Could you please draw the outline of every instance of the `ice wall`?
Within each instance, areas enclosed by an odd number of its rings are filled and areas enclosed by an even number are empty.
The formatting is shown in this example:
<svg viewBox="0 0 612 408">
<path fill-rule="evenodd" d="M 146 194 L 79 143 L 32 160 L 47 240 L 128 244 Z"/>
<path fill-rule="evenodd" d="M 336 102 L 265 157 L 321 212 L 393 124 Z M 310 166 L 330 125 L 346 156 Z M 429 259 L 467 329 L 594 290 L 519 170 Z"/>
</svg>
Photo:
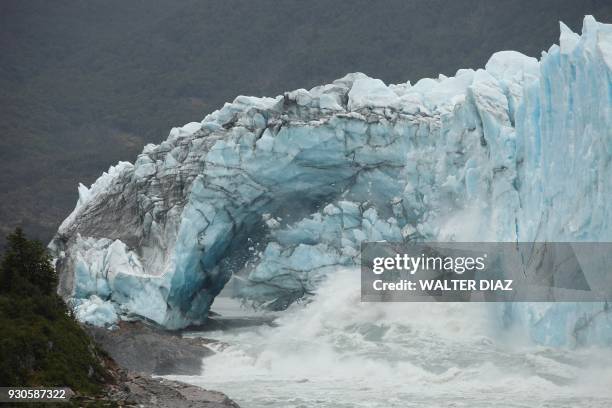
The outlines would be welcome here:
<svg viewBox="0 0 612 408">
<path fill-rule="evenodd" d="M 523 240 L 592 241 L 612 241 L 612 207 L 609 202 L 612 197 L 612 168 L 610 164 L 612 147 L 612 26 L 597 23 L 592 17 L 585 17 L 582 37 L 573 33 L 561 23 L 560 46 L 554 45 L 541 59 L 539 80 L 524 87 L 524 102 L 518 108 L 516 121 L 521 205 L 519 238 Z"/>
<path fill-rule="evenodd" d="M 520 205 L 517 220 L 518 239 L 522 241 L 612 241 L 612 25 L 599 24 L 592 17 L 586 16 L 581 37 L 561 23 L 560 45 L 553 45 L 541 58 L 539 79 L 525 86 L 523 93 L 523 103 L 518 106 L 516 117 L 518 186 Z M 566 303 L 562 304 L 519 304 L 506 306 L 506 317 L 530 328 L 531 337 L 541 343 L 556 345 L 593 343 L 612 345 L 612 320 L 608 304 L 590 303 Z"/>
<path fill-rule="evenodd" d="M 388 86 L 359 72 L 309 91 L 301 89 L 273 98 L 240 97 L 202 120 L 171 131 L 167 140 L 159 145 L 147 145 L 134 164 L 119 163 L 88 189 L 81 185 L 77 207 L 62 225 L 51 245 L 61 274 L 60 292 L 95 322 L 109 322 L 109 308 L 119 317 L 140 316 L 172 329 L 203 321 L 210 305 L 232 274 L 239 277 L 241 296 L 277 309 L 312 291 L 327 274 L 358 261 L 359 243 L 364 240 L 610 240 L 611 77 L 612 45 L 611 28 L 586 17 L 582 37 L 562 26 L 561 43 L 545 53 L 540 61 L 509 50 L 492 55 L 484 70 L 460 70 L 453 76 Z M 527 306 L 504 310 L 505 316 L 535 327 L 544 315 L 559 316 L 553 307 L 537 315 Z M 566 342 L 573 333 L 571 320 L 556 334 L 555 341 Z M 601 304 L 584 309 L 580 305 L 569 309 L 600 317 Z"/>
</svg>

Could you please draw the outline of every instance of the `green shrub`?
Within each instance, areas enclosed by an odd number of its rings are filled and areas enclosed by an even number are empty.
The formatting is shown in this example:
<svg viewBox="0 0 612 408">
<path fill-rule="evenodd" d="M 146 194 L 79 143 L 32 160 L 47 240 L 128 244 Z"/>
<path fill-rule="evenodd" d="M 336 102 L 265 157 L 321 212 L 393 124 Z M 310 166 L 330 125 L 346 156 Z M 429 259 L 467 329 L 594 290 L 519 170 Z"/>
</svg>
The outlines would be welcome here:
<svg viewBox="0 0 612 408">
<path fill-rule="evenodd" d="M 101 363 L 103 355 L 88 336 L 70 315 L 64 302 L 55 292 L 57 284 L 56 272 L 44 247 L 40 242 L 29 240 L 25 237 L 22 231 L 18 229 L 6 238 L 9 244 L 0 264 L 0 386 L 69 386 L 73 391 L 85 394 L 96 394 L 100 392 L 104 383 L 109 380 L 109 374 Z"/>
</svg>

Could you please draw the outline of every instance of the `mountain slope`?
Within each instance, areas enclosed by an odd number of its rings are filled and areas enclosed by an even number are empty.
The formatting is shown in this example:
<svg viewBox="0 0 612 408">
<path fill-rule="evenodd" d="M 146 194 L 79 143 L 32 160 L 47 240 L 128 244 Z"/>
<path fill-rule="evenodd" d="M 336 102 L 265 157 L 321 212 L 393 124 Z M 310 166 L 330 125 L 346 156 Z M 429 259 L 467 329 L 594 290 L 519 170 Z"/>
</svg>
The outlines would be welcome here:
<svg viewBox="0 0 612 408">
<path fill-rule="evenodd" d="M 372 7 L 370 1 L 352 1 L 350 7 L 341 2 L 264 2 L 136 1 L 8 1 L 0 4 L 0 42 L 3 52 L 0 56 L 0 182 L 0 236 L 19 223 L 38 238 L 48 241 L 59 222 L 72 209 L 77 182 L 91 183 L 112 162 L 132 159 L 146 143 L 164 140 L 168 127 L 189 121 L 215 109 L 238 94 L 273 95 L 291 89 L 329 82 L 347 72 L 360 71 L 393 83 L 444 73 L 450 76 L 458 67 L 483 66 L 493 51 L 512 48 L 535 57 L 556 39 L 559 19 L 576 29 L 583 14 L 594 14 L 601 22 L 612 19 L 612 5 L 604 1 L 515 1 L 511 2 L 467 1 L 388 1 L 384 7 Z"/>
</svg>

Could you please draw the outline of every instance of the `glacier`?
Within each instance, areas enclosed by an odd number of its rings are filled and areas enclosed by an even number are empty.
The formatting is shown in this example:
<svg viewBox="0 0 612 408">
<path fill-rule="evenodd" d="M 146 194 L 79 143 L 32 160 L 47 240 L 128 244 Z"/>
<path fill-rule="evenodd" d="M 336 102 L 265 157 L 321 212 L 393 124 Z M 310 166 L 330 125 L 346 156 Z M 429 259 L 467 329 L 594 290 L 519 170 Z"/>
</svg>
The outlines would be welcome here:
<svg viewBox="0 0 612 408">
<path fill-rule="evenodd" d="M 161 145 L 148 144 L 133 164 L 120 161 L 88 188 L 80 184 L 76 208 L 61 225 L 50 246 L 60 275 L 59 293 L 74 305 L 78 319 L 103 326 L 121 319 L 142 318 L 173 330 L 204 322 L 211 304 L 233 275 L 239 296 L 277 310 L 315 291 L 321 281 L 336 270 L 357 265 L 361 241 L 612 241 L 612 27 L 587 16 L 580 36 L 561 23 L 560 45 L 553 45 L 539 60 L 509 50 L 494 54 L 483 69 L 459 69 L 453 77 L 441 76 L 392 86 L 358 72 L 310 90 L 300 89 L 272 98 L 239 97 L 197 122 L 173 129 Z M 606 305 L 598 303 L 566 304 L 506 304 L 499 315 L 508 324 L 525 325 L 533 339 L 544 344 L 612 343 L 612 323 Z"/>
</svg>

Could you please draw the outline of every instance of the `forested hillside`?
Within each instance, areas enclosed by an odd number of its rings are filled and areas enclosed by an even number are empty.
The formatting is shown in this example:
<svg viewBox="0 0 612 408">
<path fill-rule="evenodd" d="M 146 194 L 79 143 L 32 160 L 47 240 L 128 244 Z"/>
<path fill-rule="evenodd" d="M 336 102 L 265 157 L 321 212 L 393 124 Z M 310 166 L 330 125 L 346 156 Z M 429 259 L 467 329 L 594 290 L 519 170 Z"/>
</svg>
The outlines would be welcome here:
<svg viewBox="0 0 612 408">
<path fill-rule="evenodd" d="M 47 241 L 75 203 L 77 182 L 90 183 L 117 160 L 133 160 L 145 143 L 163 140 L 171 127 L 199 119 L 239 94 L 275 95 L 286 90 L 328 82 L 349 72 L 360 71 L 389 83 L 403 82 L 441 73 L 452 74 L 461 67 L 481 67 L 495 50 L 514 49 L 535 57 L 558 38 L 558 19 L 578 30 L 584 14 L 594 14 L 599 21 L 612 23 L 612 3 L 606 0 L 540 0 L 495 1 L 481 0 L 392 0 L 374 4 L 370 1 L 302 1 L 90 0 L 5 0 L 0 3 L 0 188 L 0 236 L 20 224 L 31 236 Z"/>
</svg>

